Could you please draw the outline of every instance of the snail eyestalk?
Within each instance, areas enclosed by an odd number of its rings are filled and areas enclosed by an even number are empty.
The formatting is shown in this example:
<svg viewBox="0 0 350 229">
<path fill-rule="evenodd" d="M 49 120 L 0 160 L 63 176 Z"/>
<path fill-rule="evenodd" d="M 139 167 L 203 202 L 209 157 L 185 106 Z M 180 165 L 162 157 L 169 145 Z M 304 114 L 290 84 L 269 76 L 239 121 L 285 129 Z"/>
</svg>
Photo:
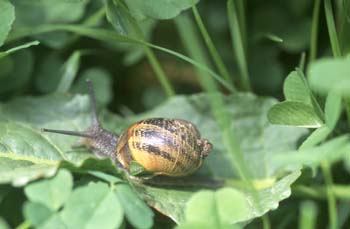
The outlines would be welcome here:
<svg viewBox="0 0 350 229">
<path fill-rule="evenodd" d="M 88 134 L 84 132 L 73 131 L 61 130 L 50 129 L 42 128 L 41 131 L 44 132 L 48 132 L 60 134 L 67 135 L 77 136 L 87 138 L 93 138 L 93 136 Z"/>
</svg>

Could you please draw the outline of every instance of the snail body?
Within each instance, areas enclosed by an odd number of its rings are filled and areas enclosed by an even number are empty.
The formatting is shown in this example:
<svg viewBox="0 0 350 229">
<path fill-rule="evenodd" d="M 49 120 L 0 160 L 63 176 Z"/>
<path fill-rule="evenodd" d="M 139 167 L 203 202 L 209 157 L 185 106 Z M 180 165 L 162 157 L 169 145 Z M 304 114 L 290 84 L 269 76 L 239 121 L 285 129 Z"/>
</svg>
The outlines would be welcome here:
<svg viewBox="0 0 350 229">
<path fill-rule="evenodd" d="M 43 129 L 43 131 L 78 136 L 82 137 L 80 142 L 94 152 L 97 157 L 110 157 L 122 169 L 128 172 L 132 161 L 136 162 L 146 170 L 151 172 L 156 175 L 165 175 L 174 177 L 185 176 L 195 172 L 201 165 L 204 158 L 208 155 L 212 147 L 208 140 L 201 138 L 198 129 L 190 122 L 180 119 L 153 118 L 142 120 L 133 124 L 129 127 L 119 136 L 102 128 L 97 118 L 96 111 L 96 104 L 94 94 L 91 83 L 88 81 L 89 90 L 94 114 L 93 125 L 83 132 Z"/>
</svg>

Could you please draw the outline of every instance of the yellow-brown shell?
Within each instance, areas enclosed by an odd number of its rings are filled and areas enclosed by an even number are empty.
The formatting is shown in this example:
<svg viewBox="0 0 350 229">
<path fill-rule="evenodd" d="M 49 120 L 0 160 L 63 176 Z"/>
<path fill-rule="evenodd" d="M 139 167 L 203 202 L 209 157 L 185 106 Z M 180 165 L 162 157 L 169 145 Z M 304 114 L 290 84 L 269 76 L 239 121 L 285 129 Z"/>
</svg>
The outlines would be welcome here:
<svg viewBox="0 0 350 229">
<path fill-rule="evenodd" d="M 206 140 L 201 139 L 197 128 L 191 123 L 184 120 L 176 119 L 154 118 L 140 121 L 129 127 L 121 136 L 117 148 L 117 160 L 128 170 L 130 161 L 134 160 L 148 171 L 152 171 L 156 174 L 162 174 L 170 176 L 182 176 L 187 175 L 193 172 L 201 166 L 203 158 L 208 154 L 211 148 L 211 144 Z"/>
</svg>

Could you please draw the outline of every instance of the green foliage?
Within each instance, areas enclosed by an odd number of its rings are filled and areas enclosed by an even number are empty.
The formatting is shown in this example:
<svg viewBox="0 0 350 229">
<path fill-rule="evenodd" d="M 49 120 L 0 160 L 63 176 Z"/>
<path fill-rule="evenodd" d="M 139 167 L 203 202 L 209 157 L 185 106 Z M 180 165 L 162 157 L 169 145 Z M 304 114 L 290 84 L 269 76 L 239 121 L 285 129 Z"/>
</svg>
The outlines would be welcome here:
<svg viewBox="0 0 350 229">
<path fill-rule="evenodd" d="M 0 228 L 173 228 L 262 228 L 277 228 L 294 227 L 298 224 L 300 228 L 345 228 L 349 226 L 348 215 L 350 156 L 349 129 L 350 125 L 349 70 L 350 5 L 348 0 L 339 1 L 333 6 L 333 1 L 286 1 L 272 0 L 268 2 L 235 0 L 221 1 L 165 0 L 114 0 L 98 1 L 80 0 L 58 1 L 51 0 L 41 1 L 0 0 L 0 223 Z M 195 124 L 201 135 L 213 144 L 213 149 L 195 174 L 183 178 L 156 176 L 136 162 L 131 163 L 130 174 L 126 174 L 109 158 L 98 158 L 75 137 L 42 132 L 42 128 L 83 131 L 91 126 L 92 112 L 86 86 L 86 79 L 91 80 L 97 99 L 98 116 L 103 127 L 120 135 L 128 126 L 142 119 L 158 117 L 185 119 Z M 327 28 L 319 30 L 322 21 L 327 22 Z M 275 98 L 284 97 L 279 103 Z"/>
<path fill-rule="evenodd" d="M 316 91 L 320 93 L 325 94 L 334 90 L 342 95 L 349 97 L 350 96 L 349 89 L 349 69 L 348 67 L 350 62 L 350 58 L 340 58 L 332 59 L 328 58 L 326 59 L 322 59 L 315 62 L 310 66 L 309 72 L 310 86 Z"/>
<path fill-rule="evenodd" d="M 0 3 L 0 10 L 2 13 L 0 17 L 0 21 L 2 22 L 0 26 L 0 46 L 2 46 L 11 28 L 11 26 L 15 18 L 15 13 L 13 5 L 7 0 L 1 0 Z"/>
</svg>

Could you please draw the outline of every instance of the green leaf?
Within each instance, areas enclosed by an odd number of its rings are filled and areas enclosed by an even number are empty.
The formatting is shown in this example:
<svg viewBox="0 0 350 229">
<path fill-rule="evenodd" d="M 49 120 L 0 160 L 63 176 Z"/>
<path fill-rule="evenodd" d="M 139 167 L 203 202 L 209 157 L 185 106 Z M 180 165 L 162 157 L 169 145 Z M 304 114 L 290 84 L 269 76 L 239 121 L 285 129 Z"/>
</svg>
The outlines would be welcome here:
<svg viewBox="0 0 350 229">
<path fill-rule="evenodd" d="M 73 98 L 66 96 L 53 95 L 34 99 L 30 97 L 17 99 L 5 104 L 0 104 L 0 127 L 2 131 L 0 133 L 0 183 L 12 183 L 16 185 L 23 185 L 31 180 L 39 178 L 43 176 L 50 176 L 54 175 L 60 161 L 65 159 L 78 164 L 87 158 L 93 155 L 84 151 L 74 152 L 71 147 L 78 138 L 67 138 L 67 136 L 55 136 L 48 134 L 41 134 L 40 128 L 71 129 L 82 130 L 87 128 L 90 124 L 91 113 L 87 96 L 77 96 Z"/>
<path fill-rule="evenodd" d="M 11 29 L 12 24 L 15 19 L 15 10 L 13 5 L 7 0 L 0 0 L 0 13 L 1 11 L 0 18 L 0 22 L 1 20 L 0 27 L 0 46 L 2 46 L 8 34 Z"/>
<path fill-rule="evenodd" d="M 311 128 L 316 128 L 321 127 L 323 123 L 314 110 L 312 106 L 299 102 L 288 101 L 284 101 L 273 106 L 269 111 L 268 115 L 269 121 L 273 124 L 286 125 Z"/>
<path fill-rule="evenodd" d="M 54 175 L 58 166 L 46 165 L 41 161 L 37 163 L 37 164 L 28 160 L 29 158 L 21 159 L 14 157 L 17 155 L 10 155 L 8 156 L 14 156 L 10 159 L 3 156 L 5 155 L 0 155 L 1 158 L 0 163 L 0 184 L 10 183 L 14 186 L 22 186 L 26 184 L 30 181 L 35 180 L 41 177 L 49 177 Z"/>
<path fill-rule="evenodd" d="M 128 34 L 128 30 L 125 24 L 124 18 L 122 14 L 122 12 L 117 5 L 115 5 L 113 0 L 108 0 L 106 6 L 106 16 L 108 20 L 113 26 L 115 30 L 119 33 L 123 35 L 127 35 Z"/>
<path fill-rule="evenodd" d="M 112 78 L 110 74 L 103 69 L 99 68 L 89 68 L 82 73 L 82 75 L 72 87 L 71 91 L 75 93 L 86 93 L 87 91 L 86 80 L 88 79 L 91 81 L 94 88 L 97 103 L 103 107 L 110 103 L 112 99 L 113 94 L 112 87 Z"/>
<path fill-rule="evenodd" d="M 130 10 L 132 14 L 135 18 L 139 20 L 143 20 L 148 17 L 156 19 L 170 19 L 175 17 L 183 11 L 191 7 L 193 1 L 196 3 L 200 0 L 150 0 L 146 1 L 140 0 L 129 0 L 125 2 Z"/>
<path fill-rule="evenodd" d="M 0 118 L 8 123 L 7 131 L 0 132 L 4 135 L 21 127 L 14 135 L 8 136 L 12 150 L 14 154 L 6 154 L 6 148 L 0 148 L 0 178 L 9 173 L 14 173 L 6 182 L 21 179 L 33 167 L 44 166 L 55 171 L 59 165 L 72 171 L 87 173 L 92 170 L 117 174 L 116 170 L 111 161 L 107 160 L 85 159 L 93 155 L 84 151 L 71 150 L 71 146 L 78 138 L 39 132 L 41 127 L 58 129 L 83 130 L 89 126 L 91 121 L 91 111 L 87 96 L 78 96 L 56 95 L 32 98 L 32 97 L 17 99 L 0 106 Z M 289 170 L 280 167 L 271 160 L 272 155 L 279 154 L 295 149 L 297 141 L 306 131 L 300 128 L 287 128 L 269 124 L 266 115 L 271 106 L 276 103 L 275 99 L 257 97 L 251 94 L 238 94 L 230 96 L 223 96 L 224 105 L 228 108 L 230 118 L 228 131 L 234 131 L 238 139 L 248 167 L 254 180 L 274 179 Z M 212 113 L 208 111 L 208 95 L 203 94 L 188 96 L 174 96 L 155 109 L 139 115 L 126 118 L 121 118 L 115 115 L 101 115 L 102 125 L 119 134 L 132 123 L 141 119 L 153 117 L 180 118 L 193 122 L 198 128 L 203 138 L 207 138 L 214 145 L 214 149 L 205 160 L 203 165 L 196 175 L 210 178 L 214 177 L 220 179 L 234 179 L 238 177 L 237 173 L 231 165 L 220 128 Z M 199 189 L 180 187 L 175 189 L 167 187 L 155 187 L 142 185 L 136 187 L 137 192 L 153 207 L 171 218 L 176 222 L 183 222 L 185 205 L 190 196 Z M 264 211 L 251 210 L 256 213 L 245 216 L 247 220 L 257 217 L 276 206 L 280 200 L 288 197 L 289 187 L 298 175 L 284 177 L 279 181 L 262 191 L 261 200 Z M 16 171 L 21 170 L 26 172 L 18 174 L 11 169 L 15 166 Z M 4 138 L 0 136 L 0 145 L 4 145 Z M 66 217 L 73 214 L 73 210 L 69 210 Z M 69 162 L 58 163 L 63 159 Z M 44 150 L 35 150 L 40 146 Z M 68 207 L 73 209 L 73 203 Z M 78 218 L 73 221 L 78 224 Z M 180 106 L 182 109 L 173 109 Z M 90 190 L 89 194 L 96 192 Z M 28 157 L 22 157 L 23 153 Z M 31 179 L 36 179 L 35 175 Z"/>
<path fill-rule="evenodd" d="M 284 82 L 283 89 L 284 95 L 286 100 L 288 101 L 292 101 L 304 103 L 310 105 L 311 105 L 311 101 L 309 89 L 308 88 L 304 81 L 298 73 L 297 71 L 292 71 L 287 77 Z"/>
<path fill-rule="evenodd" d="M 188 201 L 189 201 L 194 192 L 200 189 L 187 188 L 179 189 L 168 189 L 159 187 L 145 186 L 136 186 L 137 191 L 143 196 L 148 204 L 169 217 L 178 224 L 186 222 L 184 210 Z M 290 185 L 301 175 L 300 171 L 296 171 L 287 175 L 281 179 L 267 187 L 257 190 L 258 203 L 254 204 L 254 196 L 256 195 L 242 188 L 242 193 L 249 204 L 247 213 L 239 216 L 241 217 L 239 221 L 246 221 L 264 215 L 265 213 L 278 207 L 278 202 L 289 197 L 291 194 Z"/>
<path fill-rule="evenodd" d="M 317 129 L 310 135 L 308 137 L 302 144 L 300 147 L 300 149 L 304 149 L 313 147 L 325 140 L 332 131 L 327 125 L 323 125 L 323 126 Z"/>
<path fill-rule="evenodd" d="M 333 91 L 328 94 L 325 105 L 325 122 L 328 127 L 332 130 L 334 129 L 336 125 L 341 113 L 342 103 L 342 99 L 338 92 Z"/>
<path fill-rule="evenodd" d="M 129 185 L 125 184 L 118 184 L 115 191 L 124 210 L 126 217 L 131 225 L 136 228 L 151 228 L 153 224 L 153 220 L 154 214 L 152 210 L 146 205 Z"/>
<path fill-rule="evenodd" d="M 121 225 L 123 218 L 123 210 L 119 200 L 112 190 L 104 183 L 99 182 L 95 183 L 91 183 L 85 186 L 75 189 L 67 201 L 61 214 L 63 220 L 69 229 L 70 228 L 117 228 Z"/>
<path fill-rule="evenodd" d="M 249 210 L 247 201 L 245 197 L 241 192 L 236 190 L 232 188 L 224 188 L 217 191 L 202 191 L 195 193 L 187 203 L 186 208 L 186 222 L 195 223 L 202 223 L 205 218 L 206 220 L 206 224 L 214 228 L 220 228 L 226 225 L 226 226 L 241 220 L 244 216 L 248 214 Z"/>
<path fill-rule="evenodd" d="M 54 213 L 51 209 L 44 205 L 40 203 L 32 202 L 27 202 L 25 204 L 24 203 L 23 214 L 26 220 L 28 220 L 31 224 L 37 228 L 44 224 Z"/>
<path fill-rule="evenodd" d="M 48 180 L 39 181 L 31 184 L 27 185 L 24 190 L 27 197 L 30 201 L 42 204 L 50 209 L 54 211 L 59 209 L 65 202 L 71 193 L 73 185 L 73 177 L 68 171 L 63 169 L 64 170 L 59 170 L 56 176 Z"/>
<path fill-rule="evenodd" d="M 49 0 L 38 2 L 33 1 L 25 2 L 18 0 L 14 0 L 16 1 L 12 1 L 15 7 L 16 11 L 16 20 L 15 20 L 13 32 L 16 32 L 22 29 L 29 29 L 31 30 L 39 25 L 47 24 L 64 23 L 70 23 L 78 20 L 83 17 L 88 0 L 76 1 L 61 1 Z M 38 35 L 34 35 L 35 38 L 41 41 L 41 42 L 54 48 L 62 48 L 67 42 L 69 38 L 68 34 L 64 32 L 53 32 L 45 34 Z"/>
<path fill-rule="evenodd" d="M 349 136 L 341 136 L 328 141 L 320 146 L 314 147 L 304 147 L 297 151 L 292 151 L 284 154 L 276 155 L 271 160 L 280 165 L 281 167 L 286 166 L 295 166 L 306 165 L 311 167 L 315 166 L 319 166 L 322 162 L 327 161 L 331 163 L 339 160 L 347 156 L 347 154 L 350 148 L 349 140 Z"/>
<path fill-rule="evenodd" d="M 350 65 L 350 58 L 324 58 L 326 59 L 321 59 L 314 62 L 311 65 L 308 72 L 308 77 L 310 84 L 311 88 L 323 94 L 327 94 L 331 91 L 335 91 L 345 96 L 350 97 L 350 80 L 348 76 L 350 75 L 350 70 L 348 66 Z"/>
</svg>

